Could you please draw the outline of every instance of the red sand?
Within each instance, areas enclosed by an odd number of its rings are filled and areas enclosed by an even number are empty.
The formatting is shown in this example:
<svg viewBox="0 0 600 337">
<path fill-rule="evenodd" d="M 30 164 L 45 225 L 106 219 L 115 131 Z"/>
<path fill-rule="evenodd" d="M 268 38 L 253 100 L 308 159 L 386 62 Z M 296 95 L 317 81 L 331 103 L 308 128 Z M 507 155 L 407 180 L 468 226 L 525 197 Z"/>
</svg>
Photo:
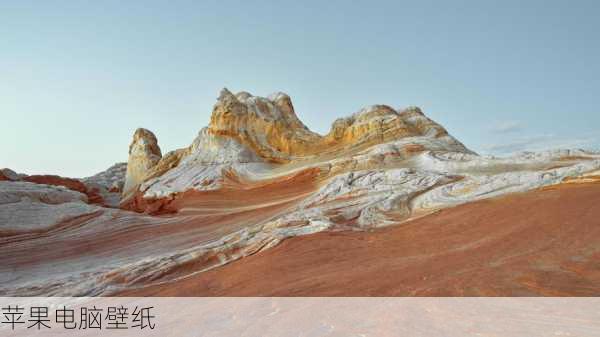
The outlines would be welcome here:
<svg viewBox="0 0 600 337">
<path fill-rule="evenodd" d="M 124 292 L 119 295 L 134 296 L 481 296 L 533 296 L 537 295 L 560 296 L 600 296 L 600 184 L 570 184 L 463 205 L 396 226 L 369 232 L 325 232 L 286 240 L 276 247 L 218 268 L 174 282 Z"/>
</svg>

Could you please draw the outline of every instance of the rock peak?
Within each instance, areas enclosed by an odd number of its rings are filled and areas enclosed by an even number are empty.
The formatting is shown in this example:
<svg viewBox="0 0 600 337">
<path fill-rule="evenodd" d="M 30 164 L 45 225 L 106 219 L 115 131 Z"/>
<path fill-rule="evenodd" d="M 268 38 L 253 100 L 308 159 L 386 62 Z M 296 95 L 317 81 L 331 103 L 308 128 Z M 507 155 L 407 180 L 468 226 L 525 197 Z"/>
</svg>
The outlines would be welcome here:
<svg viewBox="0 0 600 337">
<path fill-rule="evenodd" d="M 290 153 L 296 153 L 305 152 L 312 142 L 318 141 L 320 136 L 310 131 L 296 116 L 290 97 L 285 93 L 277 92 L 266 97 L 254 96 L 247 92 L 240 92 L 235 95 L 225 88 L 221 92 L 217 102 L 214 106 L 208 131 L 214 135 L 230 137 L 251 148 L 265 159 L 276 162 L 284 162 L 289 160 Z"/>
<path fill-rule="evenodd" d="M 329 133 L 323 137 L 309 130 L 296 115 L 291 99 L 286 93 L 276 92 L 266 97 L 254 96 L 244 91 L 234 94 L 224 87 L 221 92 L 218 100 L 214 107 L 208 131 L 214 135 L 231 137 L 254 150 L 260 156 L 270 161 L 282 163 L 302 157 L 312 156 L 326 152 L 334 153 L 339 150 L 365 147 L 402 138 L 420 136 L 439 138 L 449 136 L 444 128 L 425 116 L 418 107 L 411 107 L 398 111 L 387 105 L 378 104 L 365 107 L 348 117 L 337 119 L 333 124 Z M 456 139 L 448 139 L 452 143 L 457 143 Z"/>
<path fill-rule="evenodd" d="M 224 178 L 223 168 L 257 165 L 285 164 L 297 161 L 314 161 L 320 158 L 333 158 L 361 156 L 369 150 L 381 159 L 388 155 L 406 158 L 430 150 L 445 150 L 473 154 L 466 147 L 448 134 L 444 128 L 425 116 L 419 108 L 413 107 L 397 110 L 388 105 L 379 104 L 368 106 L 347 117 L 336 119 L 327 135 L 320 135 L 308 129 L 296 115 L 290 96 L 282 92 L 276 92 L 265 97 L 256 96 L 244 91 L 234 93 L 223 87 L 214 106 L 208 127 L 204 128 L 189 147 L 172 151 L 162 156 L 156 138 L 151 131 L 141 128 L 136 130 L 130 147 L 126 181 L 123 190 L 125 205 L 129 202 L 130 191 L 139 186 L 140 190 L 156 191 L 162 184 L 154 185 L 157 180 L 170 186 L 166 190 L 171 191 L 173 186 L 186 186 L 190 179 L 196 185 L 208 188 L 219 185 Z M 183 183 L 175 183 L 174 177 L 178 177 Z M 354 165 L 351 160 L 346 164 Z"/>
<path fill-rule="evenodd" d="M 133 135 L 133 139 L 129 147 L 129 154 L 136 150 L 135 146 L 140 146 L 147 149 L 147 151 L 161 156 L 161 151 L 158 145 L 157 139 L 153 132 L 147 129 L 143 128 L 137 128 Z"/>
<path fill-rule="evenodd" d="M 148 171 L 158 163 L 162 157 L 162 154 L 156 136 L 149 130 L 142 128 L 138 128 L 135 132 L 131 143 L 129 147 L 129 155 L 125 181 L 123 189 L 123 195 L 127 195 L 131 191 L 135 189 L 141 182 L 143 182 Z"/>
<path fill-rule="evenodd" d="M 223 88 L 222 88 L 219 94 L 218 101 L 220 102 L 224 102 L 230 100 L 237 100 L 234 94 L 225 87 Z"/>
</svg>

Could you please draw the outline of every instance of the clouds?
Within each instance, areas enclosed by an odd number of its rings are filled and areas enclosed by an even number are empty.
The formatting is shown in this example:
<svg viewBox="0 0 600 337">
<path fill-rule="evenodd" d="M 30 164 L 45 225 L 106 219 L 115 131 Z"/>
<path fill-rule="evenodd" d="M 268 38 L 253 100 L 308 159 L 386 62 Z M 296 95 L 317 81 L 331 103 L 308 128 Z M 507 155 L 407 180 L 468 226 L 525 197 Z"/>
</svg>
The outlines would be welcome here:
<svg viewBox="0 0 600 337">
<path fill-rule="evenodd" d="M 491 154 L 508 154 L 522 151 L 527 150 L 531 150 L 531 148 L 550 142 L 555 136 L 548 134 L 546 135 L 541 135 L 522 137 L 516 138 L 509 141 L 495 144 L 491 144 L 483 146 L 483 152 Z"/>
<path fill-rule="evenodd" d="M 495 133 L 501 134 L 517 132 L 523 130 L 524 126 L 521 122 L 517 121 L 504 121 L 496 124 L 497 125 L 492 126 L 491 131 Z"/>
<path fill-rule="evenodd" d="M 596 150 L 600 149 L 600 131 L 584 132 L 576 132 L 571 135 L 549 133 L 529 130 L 523 122 L 516 120 L 506 120 L 504 121 L 498 121 L 489 127 L 489 133 L 487 137 L 488 144 L 485 144 L 478 149 L 480 153 L 494 155 L 508 155 L 525 151 L 541 151 L 551 149 L 571 149 L 578 148 L 590 150 Z"/>
<path fill-rule="evenodd" d="M 579 148 L 591 150 L 596 150 L 600 149 L 600 132 L 583 133 L 576 137 L 571 138 L 559 136 L 552 134 L 542 134 L 527 136 L 517 137 L 504 142 L 482 146 L 482 153 L 498 155 L 506 155 L 526 151 L 538 151 L 552 149 L 568 149 Z"/>
</svg>

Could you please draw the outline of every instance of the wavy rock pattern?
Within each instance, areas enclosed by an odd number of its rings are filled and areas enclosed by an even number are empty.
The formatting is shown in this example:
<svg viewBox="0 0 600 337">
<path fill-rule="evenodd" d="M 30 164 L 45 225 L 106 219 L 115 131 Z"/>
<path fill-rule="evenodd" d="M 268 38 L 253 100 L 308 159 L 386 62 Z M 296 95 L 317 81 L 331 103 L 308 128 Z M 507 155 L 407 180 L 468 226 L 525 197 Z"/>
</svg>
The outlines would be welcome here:
<svg viewBox="0 0 600 337">
<path fill-rule="evenodd" d="M 4 257 L 0 269 L 0 295 L 104 295 L 150 285 L 158 285 L 176 281 L 274 246 L 286 238 L 323 231 L 353 230 L 358 231 L 402 223 L 444 208 L 477 200 L 583 179 L 595 179 L 600 168 L 600 154 L 576 150 L 562 150 L 523 154 L 505 158 L 479 156 L 447 133 L 444 128 L 427 117 L 417 107 L 397 111 L 386 105 L 374 105 L 334 122 L 329 133 L 322 136 L 311 131 L 297 118 L 289 95 L 278 93 L 263 99 L 244 92 L 233 94 L 224 88 L 215 104 L 209 126 L 202 129 L 191 145 L 162 155 L 156 137 L 148 130 L 138 129 L 133 136 L 128 164 L 118 164 L 92 177 L 82 179 L 87 195 L 63 187 L 17 181 L 9 177 L 0 182 L 0 253 Z M 102 203 L 91 204 L 90 188 L 103 199 Z M 3 176 L 16 177 L 8 171 Z"/>
</svg>

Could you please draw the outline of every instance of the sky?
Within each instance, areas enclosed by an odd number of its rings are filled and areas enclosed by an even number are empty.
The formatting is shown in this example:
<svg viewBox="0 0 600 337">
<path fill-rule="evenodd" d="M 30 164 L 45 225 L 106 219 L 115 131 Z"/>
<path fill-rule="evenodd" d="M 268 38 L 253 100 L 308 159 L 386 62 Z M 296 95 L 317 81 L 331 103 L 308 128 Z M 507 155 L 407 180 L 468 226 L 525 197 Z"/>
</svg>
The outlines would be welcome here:
<svg viewBox="0 0 600 337">
<path fill-rule="evenodd" d="M 0 166 L 29 174 L 55 174 L 73 177 L 90 176 L 128 158 L 128 147 L 135 129 L 142 126 L 155 132 L 163 153 L 189 145 L 202 127 L 206 126 L 221 87 L 263 96 L 279 90 L 290 94 L 298 116 L 311 129 L 324 135 L 333 121 L 373 104 L 386 104 L 396 108 L 416 105 L 471 149 L 483 154 L 505 155 L 514 152 L 555 147 L 599 149 L 600 145 L 600 112 L 597 106 L 600 88 L 600 1 L 591 1 L 153 1 L 0 1 Z"/>
</svg>

